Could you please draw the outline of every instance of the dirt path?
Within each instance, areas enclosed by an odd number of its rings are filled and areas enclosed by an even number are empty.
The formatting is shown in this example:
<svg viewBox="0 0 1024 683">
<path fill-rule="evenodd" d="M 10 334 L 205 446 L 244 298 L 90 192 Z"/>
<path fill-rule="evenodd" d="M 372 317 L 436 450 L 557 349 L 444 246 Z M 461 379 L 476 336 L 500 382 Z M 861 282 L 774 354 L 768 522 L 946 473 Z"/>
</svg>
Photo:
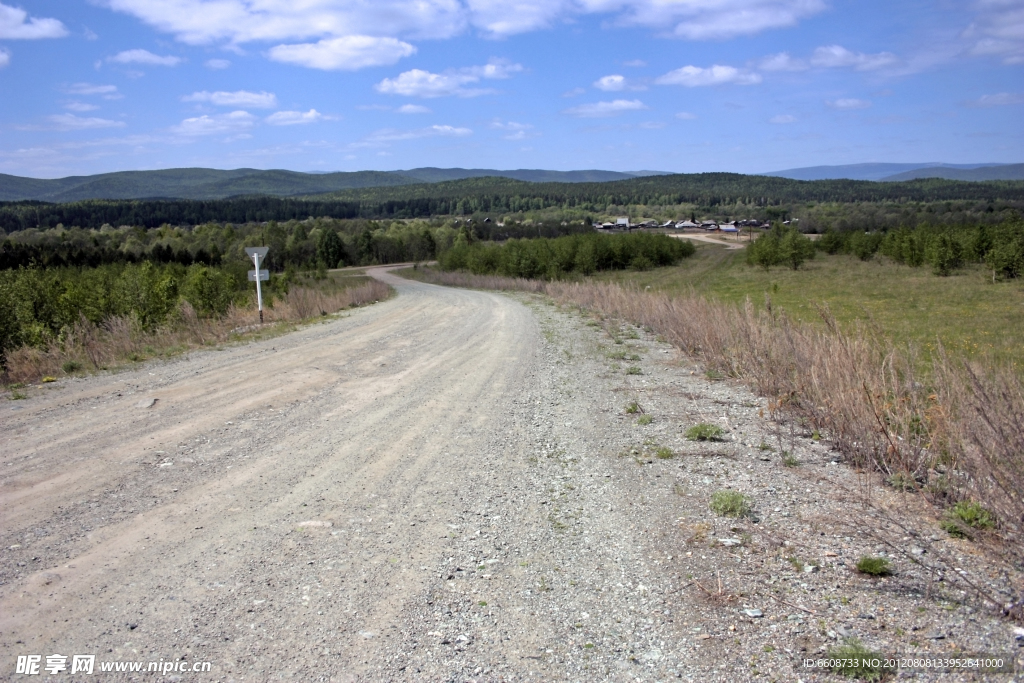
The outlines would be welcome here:
<svg viewBox="0 0 1024 683">
<path fill-rule="evenodd" d="M 371 274 L 397 287 L 398 297 L 286 336 L 34 390 L 31 398 L 1 406 L 0 677 L 12 677 L 18 655 L 95 654 L 99 662 L 211 662 L 212 671 L 169 680 L 266 681 L 445 681 L 742 680 L 752 675 L 822 677 L 795 668 L 800 653 L 820 653 L 844 630 L 873 637 L 879 626 L 935 628 L 915 591 L 885 596 L 885 619 L 856 622 L 855 610 L 874 611 L 878 585 L 857 578 L 843 565 L 866 545 L 829 527 L 839 508 L 827 509 L 818 474 L 835 470 L 826 449 L 802 435 L 787 447 L 806 464 L 794 472 L 756 446 L 772 436 L 756 414 L 763 405 L 739 387 L 706 380 L 678 352 L 630 327 L 614 342 L 600 329 L 536 299 L 423 285 L 375 269 Z M 706 507 L 711 492 L 724 485 L 748 492 L 759 512 L 760 524 L 714 517 Z M 969 646 L 1013 637 L 1001 625 L 979 619 L 955 629 L 957 641 Z M 730 429 L 726 442 L 706 446 L 685 441 L 681 429 L 703 419 Z M 654 420 L 644 427 L 622 408 L 635 398 Z M 107 674 L 73 680 L 151 680 L 154 674 Z M 786 556 L 797 554 L 822 571 L 804 574 Z M 936 610 L 937 618 L 960 624 L 965 614 Z M 658 446 L 669 447 L 672 460 L 656 457 Z"/>
<path fill-rule="evenodd" d="M 697 241 L 721 246 L 725 246 L 727 250 L 736 250 L 745 248 L 746 243 L 735 241 L 728 241 L 723 238 L 717 238 L 706 235 L 698 234 L 678 234 L 668 233 L 670 237 L 678 239 L 684 239 Z"/>
</svg>

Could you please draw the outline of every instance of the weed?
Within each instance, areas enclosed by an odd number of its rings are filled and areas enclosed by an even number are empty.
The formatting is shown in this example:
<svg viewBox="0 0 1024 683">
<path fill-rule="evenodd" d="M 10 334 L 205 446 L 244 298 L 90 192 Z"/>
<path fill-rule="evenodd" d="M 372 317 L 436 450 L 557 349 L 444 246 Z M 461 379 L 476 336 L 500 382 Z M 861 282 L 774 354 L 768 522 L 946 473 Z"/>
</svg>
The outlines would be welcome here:
<svg viewBox="0 0 1024 683">
<path fill-rule="evenodd" d="M 960 538 L 971 538 L 970 529 L 990 529 L 995 527 L 995 519 L 991 512 L 974 501 L 960 501 L 946 511 L 941 527 L 952 536 Z"/>
<path fill-rule="evenodd" d="M 762 440 L 762 442 L 758 445 L 757 449 L 764 451 L 774 451 L 774 448 Z"/>
<path fill-rule="evenodd" d="M 642 414 L 645 412 L 638 402 L 634 400 L 627 404 L 625 410 L 626 414 L 635 414 L 639 413 Z"/>
<path fill-rule="evenodd" d="M 82 369 L 82 364 L 78 361 L 72 360 L 68 360 L 63 363 L 61 367 L 63 371 L 67 374 L 71 374 Z"/>
<path fill-rule="evenodd" d="M 670 448 L 662 446 L 656 449 L 656 456 L 660 459 L 669 459 L 673 458 L 675 454 Z"/>
<path fill-rule="evenodd" d="M 633 353 L 635 354 L 626 355 L 624 359 L 629 361 L 638 362 L 642 360 L 642 357 L 638 354 Z"/>
<path fill-rule="evenodd" d="M 818 430 L 814 430 L 811 435 L 811 439 L 815 441 L 819 441 L 821 439 L 821 435 L 819 431 Z"/>
<path fill-rule="evenodd" d="M 595 647 L 593 643 L 589 642 L 588 642 L 583 645 L 584 649 L 592 649 Z"/>
<path fill-rule="evenodd" d="M 709 369 L 704 373 L 706 378 L 710 380 L 721 380 L 725 378 L 725 375 L 718 371 L 714 369 Z"/>
<path fill-rule="evenodd" d="M 795 556 L 790 556 L 786 558 L 792 566 L 795 571 L 799 573 L 803 572 L 805 565 L 800 559 Z"/>
<path fill-rule="evenodd" d="M 482 600 L 478 602 L 478 606 L 482 607 L 486 607 L 487 606 L 487 602 Z"/>
<path fill-rule="evenodd" d="M 881 655 L 870 650 L 857 638 L 849 638 L 840 646 L 829 651 L 824 657 L 832 663 L 831 670 L 846 677 L 869 681 L 878 681 L 882 680 L 884 672 L 880 664 L 874 663 L 883 659 Z"/>
<path fill-rule="evenodd" d="M 886 478 L 886 483 L 893 488 L 900 491 L 913 491 L 917 489 L 917 483 L 915 479 L 910 473 L 904 472 L 897 472 Z"/>
<path fill-rule="evenodd" d="M 872 576 L 886 576 L 892 574 L 892 569 L 890 561 L 884 558 L 871 556 L 863 556 L 858 561 L 855 568 L 860 572 Z"/>
<path fill-rule="evenodd" d="M 653 418 L 649 415 L 644 414 L 639 417 L 636 424 L 643 426 L 649 425 L 653 422 Z"/>
<path fill-rule="evenodd" d="M 685 433 L 687 439 L 695 441 L 718 441 L 724 433 L 721 427 L 708 423 L 701 423 L 688 429 Z"/>
<path fill-rule="evenodd" d="M 710 509 L 714 512 L 720 515 L 739 518 L 748 515 L 751 511 L 749 500 L 742 493 L 732 490 L 719 490 L 713 494 L 710 505 Z"/>
<path fill-rule="evenodd" d="M 787 451 L 783 451 L 783 455 L 782 464 L 786 467 L 796 467 L 800 464 L 796 457 Z"/>
<path fill-rule="evenodd" d="M 627 355 L 625 351 L 616 351 L 608 354 L 608 358 L 612 360 L 625 360 Z"/>
<path fill-rule="evenodd" d="M 626 370 L 626 375 L 643 375 L 642 369 L 638 366 L 629 366 Z"/>
<path fill-rule="evenodd" d="M 9 400 L 24 400 L 29 397 L 24 393 L 18 389 L 12 387 L 10 391 Z"/>
</svg>

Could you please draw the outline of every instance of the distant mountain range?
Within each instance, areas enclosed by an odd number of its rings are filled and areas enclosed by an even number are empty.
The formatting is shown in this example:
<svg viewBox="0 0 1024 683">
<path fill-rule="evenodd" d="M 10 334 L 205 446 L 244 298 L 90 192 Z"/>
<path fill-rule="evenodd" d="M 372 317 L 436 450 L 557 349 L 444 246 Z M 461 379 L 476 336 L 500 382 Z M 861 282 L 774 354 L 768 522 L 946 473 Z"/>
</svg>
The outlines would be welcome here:
<svg viewBox="0 0 1024 683">
<path fill-rule="evenodd" d="M 118 172 L 87 176 L 75 176 L 57 179 L 37 179 L 0 174 L 0 201 L 37 200 L 51 202 L 69 202 L 90 199 L 141 199 L 145 198 L 218 199 L 242 195 L 295 196 L 335 192 L 340 190 L 428 183 L 492 176 L 502 177 L 531 182 L 603 182 L 664 174 L 656 171 L 642 171 L 627 173 L 597 170 L 557 171 L 523 169 L 506 171 L 490 169 L 446 169 L 426 167 L 400 171 L 377 171 L 306 173 L 283 170 L 238 169 L 224 170 L 197 168 Z"/>
<path fill-rule="evenodd" d="M 329 194 L 339 191 L 438 183 L 489 177 L 499 177 L 534 183 L 599 183 L 671 175 L 661 171 L 620 172 L 597 170 L 558 171 L 538 169 L 503 170 L 424 167 L 397 171 L 375 171 L 306 173 L 283 170 L 185 168 L 148 171 L 131 171 L 51 179 L 38 179 L 0 174 L 0 201 L 36 200 L 57 203 L 94 199 L 178 199 L 211 200 L 246 195 L 262 195 L 286 197 Z M 766 173 L 761 175 L 800 180 L 845 179 L 879 181 L 900 181 L 924 178 L 976 181 L 1001 180 L 1024 180 L 1024 164 L 986 164 L 964 165 L 931 163 L 913 164 L 893 164 L 874 163 L 840 166 L 819 166 Z"/>
<path fill-rule="evenodd" d="M 998 164 L 992 163 L 970 164 L 950 164 L 938 162 L 923 162 L 921 163 L 869 163 L 846 165 L 805 167 L 764 173 L 760 175 L 780 177 L 798 180 L 809 180 L 844 179 L 878 181 L 902 181 L 923 178 L 941 178 L 973 181 L 996 180 L 1015 180 L 1024 179 L 1024 164 Z"/>
</svg>

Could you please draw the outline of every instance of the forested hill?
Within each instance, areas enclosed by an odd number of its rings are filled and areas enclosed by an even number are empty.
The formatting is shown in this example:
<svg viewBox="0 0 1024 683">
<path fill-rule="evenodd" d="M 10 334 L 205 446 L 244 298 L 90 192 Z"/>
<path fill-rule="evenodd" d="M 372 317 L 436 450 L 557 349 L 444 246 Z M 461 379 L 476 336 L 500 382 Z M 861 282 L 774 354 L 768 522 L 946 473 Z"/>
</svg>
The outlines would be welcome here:
<svg viewBox="0 0 1024 683">
<path fill-rule="evenodd" d="M 538 199 L 548 203 L 608 205 L 670 205 L 688 203 L 706 206 L 737 202 L 759 205 L 769 205 L 797 201 L 840 202 L 992 200 L 1024 200 L 1024 181 L 965 182 L 931 178 L 898 183 L 844 180 L 799 181 L 780 177 L 746 175 L 730 173 L 703 173 L 650 176 L 609 182 L 551 183 L 530 183 L 504 178 L 488 177 L 386 188 L 365 187 L 309 197 L 321 200 L 357 201 L 365 205 L 426 200 L 439 204 L 449 204 L 453 201 L 489 198 L 504 206 L 507 198 Z M 456 213 L 452 211 L 438 211 L 434 213 Z"/>
<path fill-rule="evenodd" d="M 645 172 L 633 174 L 599 170 L 555 171 L 528 169 L 505 171 L 490 169 L 437 168 L 428 167 L 399 171 L 372 171 L 321 173 L 306 173 L 283 170 L 182 168 L 150 171 L 132 171 L 46 180 L 0 174 L 0 201 L 34 200 L 52 202 L 68 202 L 92 199 L 219 199 L 247 195 L 292 196 L 332 192 L 349 188 L 380 187 L 494 176 L 533 182 L 600 182 L 632 178 Z"/>
<path fill-rule="evenodd" d="M 553 209 L 569 210 L 581 215 L 602 214 L 632 206 L 666 207 L 688 205 L 713 215 L 717 207 L 743 205 L 751 215 L 768 207 L 790 208 L 810 203 L 907 205 L 943 202 L 966 202 L 976 205 L 973 211 L 993 210 L 993 204 L 1024 205 L 1024 181 L 973 182 L 926 179 L 895 183 L 839 180 L 797 181 L 783 178 L 720 173 L 654 176 L 602 183 L 531 183 L 504 178 L 487 177 L 437 183 L 354 189 L 314 196 L 285 198 L 254 195 L 221 200 L 176 200 L 88 201 L 54 204 L 39 202 L 0 202 L 0 228 L 8 232 L 34 227 L 74 226 L 97 229 L 105 224 L 156 227 L 164 224 L 195 225 L 211 222 L 243 223 L 318 217 L 384 219 L 422 218 L 483 213 L 502 214 Z"/>
</svg>

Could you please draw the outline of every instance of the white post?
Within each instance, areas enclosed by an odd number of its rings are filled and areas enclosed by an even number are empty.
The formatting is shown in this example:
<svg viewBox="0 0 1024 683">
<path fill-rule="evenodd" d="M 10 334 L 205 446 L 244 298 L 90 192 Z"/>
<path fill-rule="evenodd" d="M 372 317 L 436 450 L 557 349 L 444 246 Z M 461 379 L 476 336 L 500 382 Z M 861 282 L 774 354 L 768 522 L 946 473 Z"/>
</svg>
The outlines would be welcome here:
<svg viewBox="0 0 1024 683">
<path fill-rule="evenodd" d="M 263 319 L 262 298 L 261 291 L 260 272 L 259 253 L 254 253 L 253 255 L 256 273 L 256 280 L 258 304 L 260 323 L 263 324 Z"/>
</svg>

